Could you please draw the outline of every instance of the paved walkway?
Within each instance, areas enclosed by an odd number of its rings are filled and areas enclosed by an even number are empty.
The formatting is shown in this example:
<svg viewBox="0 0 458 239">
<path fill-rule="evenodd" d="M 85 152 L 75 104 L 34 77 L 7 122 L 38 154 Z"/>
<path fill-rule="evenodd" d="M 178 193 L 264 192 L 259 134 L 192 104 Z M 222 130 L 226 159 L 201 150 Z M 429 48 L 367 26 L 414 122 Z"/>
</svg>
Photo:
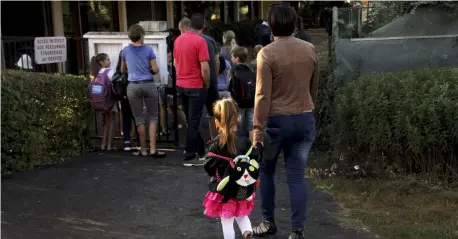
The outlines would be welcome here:
<svg viewBox="0 0 458 239">
<path fill-rule="evenodd" d="M 187 168 L 181 166 L 181 151 L 169 151 L 169 158 L 158 159 L 135 157 L 125 152 L 116 152 L 103 154 L 91 153 L 77 158 L 66 164 L 40 169 L 33 172 L 15 174 L 12 179 L 2 180 L 2 238 L 8 239 L 37 238 L 81 239 L 88 238 L 165 238 L 169 239 L 190 238 L 222 238 L 221 227 L 218 220 L 203 217 L 201 204 L 206 191 L 206 183 L 208 179 L 201 167 Z M 306 232 L 307 238 L 340 238 L 359 239 L 366 238 L 353 230 L 342 228 L 334 218 L 337 207 L 329 196 L 310 188 L 310 212 Z M 279 233 L 272 238 L 287 238 L 289 226 L 289 203 L 283 168 L 280 167 L 278 178 L 277 195 L 277 223 L 279 227 Z M 259 223 L 260 217 L 258 199 L 255 210 L 251 217 L 253 224 Z"/>
</svg>

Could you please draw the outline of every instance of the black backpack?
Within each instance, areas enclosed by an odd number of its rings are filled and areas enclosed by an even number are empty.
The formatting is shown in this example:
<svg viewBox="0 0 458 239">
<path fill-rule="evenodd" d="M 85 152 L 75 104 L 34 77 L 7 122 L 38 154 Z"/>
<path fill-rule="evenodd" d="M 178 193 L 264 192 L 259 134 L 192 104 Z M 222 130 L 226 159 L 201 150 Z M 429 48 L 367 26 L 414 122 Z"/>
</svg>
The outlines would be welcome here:
<svg viewBox="0 0 458 239">
<path fill-rule="evenodd" d="M 236 64 L 230 71 L 230 77 L 229 84 L 228 88 L 231 93 L 231 97 L 237 102 L 239 107 L 244 108 L 250 108 L 254 107 L 255 92 L 256 86 L 256 75 L 254 71 L 246 64 Z"/>
<path fill-rule="evenodd" d="M 121 69 L 122 54 L 122 50 L 119 54 L 118 64 L 116 68 L 116 72 L 113 76 L 113 77 L 112 83 L 114 91 L 114 96 L 115 100 L 123 100 L 127 94 L 127 74 L 122 74 L 120 69 Z"/>
</svg>

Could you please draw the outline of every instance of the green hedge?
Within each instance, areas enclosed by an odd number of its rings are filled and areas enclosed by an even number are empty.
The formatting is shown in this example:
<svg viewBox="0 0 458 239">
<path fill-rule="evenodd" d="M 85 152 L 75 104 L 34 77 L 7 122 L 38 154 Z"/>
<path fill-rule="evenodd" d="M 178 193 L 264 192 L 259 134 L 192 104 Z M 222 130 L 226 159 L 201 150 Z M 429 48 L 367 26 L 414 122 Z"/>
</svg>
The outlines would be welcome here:
<svg viewBox="0 0 458 239">
<path fill-rule="evenodd" d="M 64 157 L 78 153 L 88 148 L 89 138 L 88 128 L 92 114 L 87 97 L 87 80 L 82 77 L 67 75 L 36 73 L 10 70 L 3 70 L 1 76 L 1 131 L 2 175 L 7 175 L 15 171 L 32 169 L 37 166 L 50 164 Z"/>
<path fill-rule="evenodd" d="M 399 169 L 407 173 L 438 173 L 457 176 L 458 168 L 458 69 L 441 69 L 439 70 L 419 70 L 400 73 L 379 74 L 361 77 L 339 89 L 335 101 L 335 109 L 332 122 L 332 134 L 335 140 L 334 144 L 340 152 L 348 153 L 348 159 L 356 161 L 369 161 Z"/>
</svg>

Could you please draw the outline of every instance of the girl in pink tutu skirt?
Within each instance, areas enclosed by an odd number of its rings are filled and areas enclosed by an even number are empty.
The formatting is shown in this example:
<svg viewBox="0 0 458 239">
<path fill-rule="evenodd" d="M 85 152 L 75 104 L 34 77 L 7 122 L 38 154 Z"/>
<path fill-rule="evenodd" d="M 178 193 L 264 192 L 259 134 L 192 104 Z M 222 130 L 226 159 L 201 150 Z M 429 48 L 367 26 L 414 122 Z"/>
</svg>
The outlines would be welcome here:
<svg viewBox="0 0 458 239">
<path fill-rule="evenodd" d="M 235 239 L 234 222 L 236 222 L 244 238 L 251 238 L 252 232 L 251 222 L 249 216 L 254 207 L 254 202 L 256 183 L 259 176 L 259 167 L 257 161 L 256 151 L 251 152 L 251 143 L 248 137 L 237 136 L 238 110 L 235 102 L 231 99 L 223 99 L 215 103 L 214 108 L 214 116 L 219 135 L 215 137 L 209 148 L 204 168 L 210 177 L 209 190 L 203 203 L 205 209 L 204 214 L 209 217 L 220 218 L 225 239 Z"/>
</svg>

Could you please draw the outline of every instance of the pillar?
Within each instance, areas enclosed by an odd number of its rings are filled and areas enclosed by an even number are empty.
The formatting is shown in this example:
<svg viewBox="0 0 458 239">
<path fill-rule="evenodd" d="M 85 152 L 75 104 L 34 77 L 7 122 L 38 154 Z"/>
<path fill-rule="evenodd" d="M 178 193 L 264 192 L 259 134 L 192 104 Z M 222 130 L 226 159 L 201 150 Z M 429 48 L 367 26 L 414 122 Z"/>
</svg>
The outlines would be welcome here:
<svg viewBox="0 0 458 239">
<path fill-rule="evenodd" d="M 118 4 L 119 23 L 119 26 L 120 32 L 127 32 L 128 29 L 127 18 L 126 8 L 126 4 L 125 0 L 121 0 L 117 2 Z"/>
<path fill-rule="evenodd" d="M 185 11 L 185 6 L 184 1 L 180 1 L 180 7 L 181 11 L 180 15 L 181 13 L 180 19 L 182 19 L 184 15 Z M 190 17 L 189 15 L 188 17 Z"/>
<path fill-rule="evenodd" d="M 234 13 L 233 11 L 234 17 L 234 22 L 239 22 L 240 20 L 240 12 L 239 14 L 240 8 L 240 2 L 238 1 L 233 1 L 235 2 L 231 2 L 235 4 L 234 7 Z"/>
<path fill-rule="evenodd" d="M 62 15 L 62 5 L 61 1 L 52 1 L 52 12 L 53 26 L 53 30 L 54 36 L 64 36 L 63 13 Z"/>
<path fill-rule="evenodd" d="M 255 18 L 255 6 L 254 1 L 250 1 L 250 13 L 251 17 L 250 15 L 251 20 L 254 20 Z"/>
<path fill-rule="evenodd" d="M 228 23 L 228 14 L 227 10 L 228 8 L 228 4 L 227 6 L 228 2 L 226 1 L 224 1 L 223 4 L 223 9 L 224 15 L 223 13 L 224 18 L 223 21 L 224 23 Z"/>
<path fill-rule="evenodd" d="M 167 18 L 167 22 L 168 28 L 174 28 L 174 18 L 173 11 L 174 13 L 173 5 L 173 1 L 169 0 L 166 3 Z"/>
<path fill-rule="evenodd" d="M 53 30 L 54 36 L 64 36 L 64 27 L 63 20 L 62 5 L 61 1 L 52 1 L 52 5 L 51 6 L 52 10 Z M 57 63 L 59 73 L 63 73 L 62 74 L 66 73 L 66 70 L 65 63 Z M 69 47 L 67 44 L 67 48 Z M 68 55 L 67 58 L 69 57 Z"/>
</svg>

